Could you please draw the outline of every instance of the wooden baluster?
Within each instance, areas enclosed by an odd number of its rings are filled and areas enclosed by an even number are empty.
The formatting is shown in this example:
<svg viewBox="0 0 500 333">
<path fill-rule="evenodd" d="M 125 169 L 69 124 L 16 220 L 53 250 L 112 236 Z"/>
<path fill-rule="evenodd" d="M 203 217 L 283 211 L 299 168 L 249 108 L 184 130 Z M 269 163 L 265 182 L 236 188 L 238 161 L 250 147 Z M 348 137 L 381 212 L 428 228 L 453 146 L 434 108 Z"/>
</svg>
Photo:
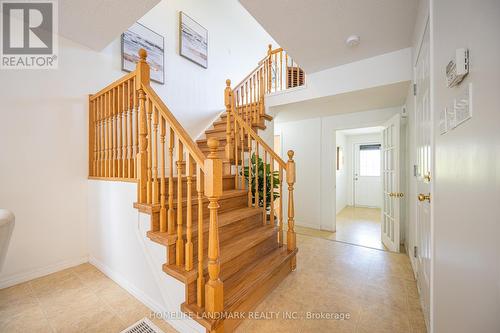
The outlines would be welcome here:
<svg viewBox="0 0 500 333">
<path fill-rule="evenodd" d="M 255 206 L 256 208 L 259 207 L 259 181 L 258 177 L 259 173 L 259 145 L 257 141 L 255 141 L 256 146 L 255 161 L 255 176 L 254 174 L 255 182 L 255 193 L 254 197 L 255 201 Z"/>
<path fill-rule="evenodd" d="M 283 170 L 281 166 L 279 166 L 279 218 L 279 226 L 278 237 L 278 241 L 280 248 L 283 244 L 283 238 L 284 240 L 283 233 L 283 189 L 282 185 L 283 181 Z"/>
<path fill-rule="evenodd" d="M 133 121 L 134 101 L 133 95 L 134 93 L 134 84 L 132 79 L 129 83 L 127 90 L 128 110 L 129 114 L 128 119 L 129 122 L 128 129 L 128 175 L 129 178 L 135 178 L 134 158 L 135 154 L 134 153 L 133 139 L 134 135 Z"/>
<path fill-rule="evenodd" d="M 252 193 L 252 179 L 253 181 L 252 174 L 252 155 L 253 149 L 252 140 L 250 134 L 251 133 L 247 133 L 248 143 L 249 156 L 248 165 L 248 207 L 252 207 L 253 194 Z"/>
<path fill-rule="evenodd" d="M 219 208 L 218 200 L 222 194 L 222 160 L 217 158 L 217 149 L 219 144 L 218 140 L 214 138 L 210 138 L 207 142 L 210 149 L 210 153 L 205 161 L 204 169 L 206 174 L 205 183 L 205 193 L 209 200 L 208 206 L 210 213 L 209 229 L 208 252 L 208 266 L 209 280 L 205 287 L 205 310 L 210 314 L 214 314 L 223 311 L 223 284 L 219 277 L 220 273 L 219 244 L 218 208 Z"/>
<path fill-rule="evenodd" d="M 274 80 L 275 78 L 274 84 L 274 88 L 275 92 L 279 90 L 277 89 L 278 85 L 277 84 L 278 80 L 278 76 L 277 63 L 278 65 L 277 57 L 277 53 L 275 53 L 274 56 L 274 63 L 273 61 L 275 71 L 274 72 Z"/>
<path fill-rule="evenodd" d="M 194 169 L 195 164 L 194 160 L 189 153 L 187 153 L 186 166 L 187 188 L 186 199 L 186 233 L 185 256 L 185 270 L 189 271 L 193 269 L 193 254 L 192 229 L 192 177 Z"/>
<path fill-rule="evenodd" d="M 167 224 L 166 203 L 166 195 L 165 172 L 165 144 L 166 128 L 165 120 L 160 115 L 160 178 L 161 176 L 160 185 L 160 232 L 167 232 Z"/>
<path fill-rule="evenodd" d="M 263 200 L 263 224 L 266 225 L 267 223 L 267 171 L 267 153 L 265 149 L 263 149 L 263 196 L 262 194 Z"/>
<path fill-rule="evenodd" d="M 267 72 L 268 76 L 268 86 L 267 93 L 270 93 L 272 89 L 272 50 L 272 46 L 270 43 L 268 46 L 268 56 L 267 60 L 268 70 Z"/>
<path fill-rule="evenodd" d="M 95 114 L 96 116 L 95 120 L 96 122 L 96 144 L 97 148 L 96 161 L 96 170 L 95 175 L 96 177 L 100 177 L 100 166 L 101 160 L 100 162 L 101 157 L 100 153 L 101 127 L 100 115 L 101 111 L 100 106 L 100 97 L 98 97 L 94 99 Z"/>
<path fill-rule="evenodd" d="M 107 173 L 107 177 L 112 177 L 112 164 L 113 160 L 112 151 L 112 110 L 111 106 L 112 102 L 111 97 L 112 97 L 111 92 L 110 90 L 107 94 L 107 146 L 108 154 L 107 169 L 108 167 Z"/>
<path fill-rule="evenodd" d="M 289 74 L 288 65 L 288 54 L 285 53 L 285 66 L 286 82 L 285 89 L 288 89 L 289 87 L 289 83 L 288 72 Z"/>
<path fill-rule="evenodd" d="M 128 81 L 123 84 L 122 89 L 122 103 L 123 107 L 122 114 L 123 129 L 122 134 L 123 132 L 122 139 L 122 168 L 123 178 L 129 178 L 128 173 L 128 150 L 127 145 L 128 139 L 127 141 L 128 133 L 128 123 L 127 119 L 128 111 L 128 97 L 127 93 L 129 82 Z"/>
<path fill-rule="evenodd" d="M 239 174 L 239 168 L 238 170 L 239 162 L 239 148 L 238 141 L 239 131 L 243 130 L 240 127 L 236 126 L 235 129 L 235 134 L 234 153 L 235 175 L 235 189 L 238 189 L 239 179 L 240 175 Z"/>
<path fill-rule="evenodd" d="M 138 128 L 139 136 L 139 152 L 137 156 L 137 170 L 139 202 L 142 203 L 147 203 L 147 185 L 148 181 L 147 166 L 147 150 L 148 146 L 147 137 L 147 119 L 145 107 L 146 103 L 146 98 L 142 87 L 139 91 L 139 107 L 138 111 L 140 115 L 139 116 L 139 124 Z"/>
<path fill-rule="evenodd" d="M 183 238 L 183 210 L 182 199 L 183 201 L 182 192 L 182 182 L 183 154 L 183 144 L 178 137 L 177 146 L 177 209 L 177 231 L 176 254 L 176 265 L 180 266 L 184 265 L 184 248 L 185 246 Z"/>
<path fill-rule="evenodd" d="M 204 306 L 205 302 L 205 291 L 204 266 L 203 261 L 204 257 L 203 252 L 204 247 L 203 240 L 203 234 L 204 236 L 203 227 L 203 201 L 204 179 L 204 175 L 203 171 L 199 165 L 197 169 L 197 174 L 196 178 L 197 184 L 196 183 L 198 198 L 197 196 L 198 206 L 198 247 L 197 251 L 198 261 L 197 293 L 197 304 L 200 308 Z"/>
<path fill-rule="evenodd" d="M 108 149 L 109 141 L 108 143 L 109 138 L 108 131 L 109 126 L 108 121 L 108 93 L 104 93 L 103 96 L 103 135 L 104 147 L 103 145 L 104 153 L 104 158 L 103 165 L 104 163 L 103 173 L 102 177 L 108 177 L 109 175 Z"/>
<path fill-rule="evenodd" d="M 139 95 L 135 90 L 133 94 L 134 97 L 134 101 L 137 101 L 134 103 L 135 107 L 135 151 L 138 152 L 139 150 L 139 106 L 138 108 L 139 100 Z M 137 168 L 138 168 L 137 163 L 138 165 L 137 156 L 134 164 L 135 166 L 135 178 L 139 177 L 139 174 Z M 146 160 L 146 164 L 147 166 L 147 162 Z"/>
<path fill-rule="evenodd" d="M 159 193 L 158 170 L 158 116 L 159 110 L 155 107 L 153 107 L 153 135 L 152 140 L 153 148 L 152 150 L 153 154 L 152 177 L 152 204 L 159 204 Z"/>
<path fill-rule="evenodd" d="M 138 125 L 139 123 L 138 119 L 139 115 L 139 106 L 138 108 L 139 101 L 138 96 L 138 92 L 139 91 L 135 90 L 133 92 L 133 96 L 135 108 L 135 132 L 134 130 L 135 136 L 135 159 L 133 164 L 134 166 L 134 172 L 135 178 L 139 177 L 137 168 L 138 168 L 137 154 L 139 151 L 139 129 Z M 134 79 L 134 84 L 135 86 L 137 81 L 138 80 Z"/>
<path fill-rule="evenodd" d="M 152 178 L 153 177 L 152 170 L 153 143 L 152 134 L 152 115 L 153 107 L 152 102 L 147 96 L 146 98 L 147 126 L 148 149 L 147 147 L 147 203 L 151 204 L 153 203 L 152 194 L 152 189 L 153 185 Z"/>
<path fill-rule="evenodd" d="M 168 221 L 167 219 L 168 225 L 168 232 L 171 236 L 175 234 L 175 219 L 173 206 L 174 204 L 174 179 L 173 175 L 174 165 L 173 159 L 174 159 L 173 153 L 174 149 L 175 136 L 174 132 L 171 127 L 169 130 L 169 180 L 168 187 L 169 185 L 168 194 Z"/>
<path fill-rule="evenodd" d="M 270 158 L 270 178 L 271 176 L 270 183 L 271 192 L 270 201 L 270 224 L 275 227 L 274 204 L 275 199 L 274 184 L 275 186 L 274 179 L 274 159 L 271 155 Z"/>
<path fill-rule="evenodd" d="M 262 90 L 260 91 L 259 102 L 259 109 L 257 112 L 257 123 L 261 122 L 260 121 L 260 117 L 263 113 L 262 111 L 264 100 L 265 90 L 264 92 L 264 88 L 262 85 Z M 260 80 L 263 81 L 263 77 L 261 76 Z"/>
<path fill-rule="evenodd" d="M 280 51 L 280 90 L 283 90 L 283 51 Z"/>
<path fill-rule="evenodd" d="M 240 189 L 244 189 L 245 188 L 244 169 L 244 159 L 245 155 L 244 142 L 244 128 L 241 128 L 240 131 L 240 137 L 239 135 L 240 141 L 240 146 L 241 154 L 240 152 L 241 164 L 240 184 Z"/>
<path fill-rule="evenodd" d="M 233 155 L 231 128 L 231 116 L 233 100 L 232 91 L 230 86 L 231 82 L 228 78 L 226 81 L 226 87 L 224 93 L 224 97 L 226 109 L 226 140 L 225 153 L 226 157 L 230 162 L 234 158 Z"/>
<path fill-rule="evenodd" d="M 249 124 L 251 127 L 254 119 L 254 108 L 253 89 L 253 85 L 254 81 L 252 77 L 250 77 L 249 86 L 250 95 L 249 96 L 249 114 L 250 124 Z"/>
<path fill-rule="evenodd" d="M 243 103 L 244 107 L 244 118 L 248 124 L 249 115 L 248 110 L 248 80 L 244 85 L 244 93 L 243 95 L 244 99 Z"/>
<path fill-rule="evenodd" d="M 112 171 L 112 177 L 117 177 L 118 175 L 118 136 L 117 138 L 118 122 L 117 120 L 118 116 L 117 93 L 117 88 L 112 89 L 112 110 L 113 114 L 112 121 L 112 136 L 113 134 L 112 143 L 113 154 Z"/>
<path fill-rule="evenodd" d="M 119 85 L 116 89 L 117 95 L 117 106 L 118 104 L 117 111 L 117 177 L 123 178 L 123 160 L 122 162 L 123 156 L 122 157 L 123 147 L 123 143 L 122 139 L 123 135 L 123 125 L 122 121 L 123 113 L 123 108 L 122 101 L 123 103 L 122 93 L 123 93 L 122 89 L 123 85 Z"/>
<path fill-rule="evenodd" d="M 294 228 L 294 197 L 293 195 L 295 179 L 295 163 L 293 160 L 294 153 L 291 149 L 287 152 L 289 159 L 286 166 L 286 175 L 288 187 L 288 220 L 287 243 L 287 250 L 291 251 L 295 250 L 296 246 L 296 236 Z M 295 271 L 296 265 L 296 261 L 295 256 L 291 262 L 291 269 Z"/>
</svg>

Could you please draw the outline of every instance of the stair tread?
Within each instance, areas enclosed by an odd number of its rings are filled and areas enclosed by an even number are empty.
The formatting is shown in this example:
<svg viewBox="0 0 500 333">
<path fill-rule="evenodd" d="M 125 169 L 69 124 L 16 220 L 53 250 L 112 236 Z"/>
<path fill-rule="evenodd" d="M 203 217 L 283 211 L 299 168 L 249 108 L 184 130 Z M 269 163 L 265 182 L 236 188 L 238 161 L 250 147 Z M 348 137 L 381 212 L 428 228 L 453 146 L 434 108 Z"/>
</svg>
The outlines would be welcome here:
<svg viewBox="0 0 500 333">
<path fill-rule="evenodd" d="M 234 238 L 220 244 L 220 252 L 219 261 L 221 265 L 239 256 L 240 254 L 253 247 L 270 237 L 276 232 L 276 227 L 268 225 L 263 225 L 259 227 L 243 233 Z M 164 264 L 164 269 L 168 274 L 170 270 L 173 270 L 175 274 L 179 274 L 182 276 L 172 275 L 185 283 L 187 283 L 194 281 L 197 275 L 197 269 L 195 268 L 190 271 L 184 271 L 182 267 L 180 268 L 173 264 L 172 265 Z M 208 260 L 204 260 L 204 272 L 206 273 L 208 264 Z M 195 256 L 192 261 L 197 263 L 197 256 Z"/>
<path fill-rule="evenodd" d="M 221 227 L 237 222 L 241 220 L 258 214 L 262 214 L 262 209 L 260 208 L 248 207 L 235 209 L 227 212 L 219 213 L 218 217 L 219 219 L 219 227 Z M 147 234 L 149 238 L 153 241 L 163 245 L 169 245 L 174 244 L 177 238 L 177 234 L 168 234 L 168 232 L 152 231 L 148 231 Z M 204 218 L 203 225 L 203 233 L 208 232 L 209 224 L 209 216 Z M 193 238 L 197 237 L 198 226 L 197 219 L 195 222 L 193 219 Z M 185 224 L 183 230 L 183 236 L 187 232 Z"/>
</svg>

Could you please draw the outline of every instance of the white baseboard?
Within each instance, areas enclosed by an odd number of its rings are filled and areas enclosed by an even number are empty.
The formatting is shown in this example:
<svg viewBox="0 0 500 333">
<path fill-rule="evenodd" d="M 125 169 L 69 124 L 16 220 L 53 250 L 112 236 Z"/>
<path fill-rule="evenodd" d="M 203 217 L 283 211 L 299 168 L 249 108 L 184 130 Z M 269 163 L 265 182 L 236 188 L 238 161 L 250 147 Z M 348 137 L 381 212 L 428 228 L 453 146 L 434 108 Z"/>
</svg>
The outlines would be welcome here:
<svg viewBox="0 0 500 333">
<path fill-rule="evenodd" d="M 126 278 L 112 270 L 106 265 L 94 257 L 90 257 L 88 262 L 95 266 L 102 272 L 112 280 L 118 284 L 146 306 L 155 312 L 163 312 L 163 307 L 129 282 Z"/>
<path fill-rule="evenodd" d="M 128 281 L 124 276 L 116 272 L 111 269 L 106 265 L 94 257 L 90 257 L 89 262 L 98 268 L 98 269 L 132 295 L 138 300 L 150 309 L 156 313 L 160 313 L 162 314 L 166 312 L 164 306 L 155 301 Z M 184 321 L 180 319 L 174 319 L 168 320 L 162 319 L 164 320 L 178 331 L 181 332 L 194 332 L 194 328 Z"/>
<path fill-rule="evenodd" d="M 0 289 L 6 288 L 14 285 L 28 281 L 47 275 L 84 263 L 88 262 L 88 256 L 83 257 L 65 260 L 58 263 L 52 264 L 44 267 L 38 268 L 25 272 L 3 277 L 0 280 Z"/>
</svg>

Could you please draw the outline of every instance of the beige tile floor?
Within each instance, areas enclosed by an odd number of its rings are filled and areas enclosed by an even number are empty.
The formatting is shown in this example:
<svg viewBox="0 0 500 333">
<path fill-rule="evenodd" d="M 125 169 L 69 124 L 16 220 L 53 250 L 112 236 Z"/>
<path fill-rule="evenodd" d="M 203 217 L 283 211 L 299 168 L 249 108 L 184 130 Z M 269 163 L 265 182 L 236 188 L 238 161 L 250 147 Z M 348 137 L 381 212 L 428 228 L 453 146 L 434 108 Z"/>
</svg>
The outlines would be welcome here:
<svg viewBox="0 0 500 333">
<path fill-rule="evenodd" d="M 336 232 L 323 231 L 314 229 L 297 226 L 296 231 L 297 233 L 339 241 L 378 249 L 387 250 L 381 241 L 381 210 L 377 208 L 367 208 L 347 206 L 337 215 L 336 224 Z"/>
<path fill-rule="evenodd" d="M 84 264 L 5 289 L 0 290 L 0 332 L 40 333 L 59 332 L 67 333 L 78 332 L 114 333 L 119 332 L 144 317 L 150 317 L 151 311 L 145 306 L 90 264 Z M 176 331 L 163 320 L 153 319 L 154 323 L 167 333 Z"/>
<path fill-rule="evenodd" d="M 237 333 L 269 332 L 276 333 L 284 332 L 289 333 L 337 332 L 376 333 L 385 332 L 389 333 L 426 332 L 424 320 L 419 303 L 418 294 L 409 259 L 406 255 L 372 249 L 299 234 L 297 238 L 299 250 L 296 271 L 291 273 L 254 311 L 279 312 L 277 320 L 247 320 L 239 326 Z M 307 320 L 307 311 L 323 313 L 350 313 L 350 320 Z M 300 319 L 295 320 L 283 319 L 283 312 L 296 312 Z"/>
<path fill-rule="evenodd" d="M 289 275 L 258 307 L 255 311 L 279 312 L 277 320 L 247 320 L 238 328 L 237 333 L 276 333 L 343 332 L 372 333 L 425 332 L 425 324 L 419 304 L 417 290 L 408 258 L 403 254 L 392 253 L 299 234 L 297 240 L 299 249 L 297 270 Z M 144 317 L 150 317 L 150 310 L 90 264 L 84 264 L 15 286 L 0 291 L 0 332 L 41 332 L 87 332 L 112 333 L 119 332 Z M 330 313 L 349 313 L 350 320 L 308 320 L 302 317 L 293 321 L 282 319 L 284 312 L 290 312 L 303 317 L 307 311 Z M 175 331 L 163 321 L 154 319 L 155 323 L 167 333 Z"/>
</svg>

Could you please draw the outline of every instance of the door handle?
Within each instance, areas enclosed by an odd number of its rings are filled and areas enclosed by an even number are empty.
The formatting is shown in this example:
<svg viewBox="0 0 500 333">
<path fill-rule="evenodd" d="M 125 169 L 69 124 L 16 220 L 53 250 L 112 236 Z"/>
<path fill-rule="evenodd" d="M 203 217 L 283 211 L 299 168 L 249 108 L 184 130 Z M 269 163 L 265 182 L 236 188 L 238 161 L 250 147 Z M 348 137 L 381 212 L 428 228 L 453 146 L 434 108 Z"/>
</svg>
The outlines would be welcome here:
<svg viewBox="0 0 500 333">
<path fill-rule="evenodd" d="M 418 196 L 418 200 L 421 202 L 425 201 L 427 200 L 430 204 L 431 198 L 430 193 L 426 195 L 427 194 L 422 194 L 421 192 Z"/>
</svg>

